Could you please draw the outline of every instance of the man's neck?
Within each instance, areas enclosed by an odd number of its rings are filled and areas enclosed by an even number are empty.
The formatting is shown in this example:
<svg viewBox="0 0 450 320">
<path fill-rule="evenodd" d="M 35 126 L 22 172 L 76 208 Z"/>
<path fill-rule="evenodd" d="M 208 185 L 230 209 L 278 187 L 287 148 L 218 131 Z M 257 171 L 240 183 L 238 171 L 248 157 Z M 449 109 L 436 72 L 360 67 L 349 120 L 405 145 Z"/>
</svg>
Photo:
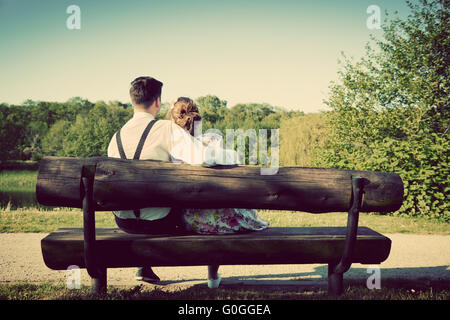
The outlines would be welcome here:
<svg viewBox="0 0 450 320">
<path fill-rule="evenodd" d="M 132 110 L 134 110 L 134 113 L 140 112 L 147 113 L 153 116 L 154 117 L 156 117 L 157 112 L 156 111 L 154 108 L 150 108 L 146 109 L 142 108 L 136 108 L 136 107 Z"/>
</svg>

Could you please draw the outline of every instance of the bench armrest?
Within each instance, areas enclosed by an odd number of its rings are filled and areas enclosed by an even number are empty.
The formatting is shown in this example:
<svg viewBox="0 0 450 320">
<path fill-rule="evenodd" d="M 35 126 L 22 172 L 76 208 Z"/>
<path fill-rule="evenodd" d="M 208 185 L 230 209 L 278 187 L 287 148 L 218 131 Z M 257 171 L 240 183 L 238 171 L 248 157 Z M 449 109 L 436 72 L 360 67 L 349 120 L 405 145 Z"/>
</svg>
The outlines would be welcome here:
<svg viewBox="0 0 450 320">
<path fill-rule="evenodd" d="M 101 274 L 100 266 L 96 258 L 96 240 L 95 217 L 95 205 L 93 199 L 93 188 L 95 169 L 89 166 L 83 166 L 82 172 L 81 187 L 83 214 L 84 245 L 84 258 L 87 271 L 91 278 L 98 278 Z"/>
<path fill-rule="evenodd" d="M 359 216 L 359 213 L 361 208 L 362 198 L 364 191 L 364 186 L 367 180 L 361 177 L 357 176 L 352 176 L 352 204 L 348 212 L 347 227 L 346 239 L 345 244 L 343 255 L 340 261 L 334 269 L 332 273 L 342 274 L 349 270 L 352 263 L 353 258 L 353 254 L 356 242 Z"/>
</svg>

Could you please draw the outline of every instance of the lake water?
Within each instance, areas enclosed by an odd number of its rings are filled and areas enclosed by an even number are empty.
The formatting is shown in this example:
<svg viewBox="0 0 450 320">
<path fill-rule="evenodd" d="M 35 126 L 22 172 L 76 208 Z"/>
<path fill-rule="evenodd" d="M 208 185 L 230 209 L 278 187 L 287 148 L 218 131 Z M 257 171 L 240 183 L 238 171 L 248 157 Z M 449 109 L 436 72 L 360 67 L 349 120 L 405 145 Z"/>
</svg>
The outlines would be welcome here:
<svg viewBox="0 0 450 320">
<path fill-rule="evenodd" d="M 35 208 L 45 209 L 49 209 L 53 208 L 40 205 L 37 201 L 35 192 L 29 191 L 9 191 L 7 192 L 0 192 L 0 208 L 6 208 L 9 204 L 10 209 L 14 210 L 18 208 Z"/>
<path fill-rule="evenodd" d="M 0 208 L 9 208 L 13 210 L 20 208 L 37 208 L 44 209 L 48 208 L 37 203 L 35 189 L 36 191 L 36 183 L 38 172 L 35 170 L 12 169 L 8 170 L 4 170 L 0 171 Z"/>
</svg>

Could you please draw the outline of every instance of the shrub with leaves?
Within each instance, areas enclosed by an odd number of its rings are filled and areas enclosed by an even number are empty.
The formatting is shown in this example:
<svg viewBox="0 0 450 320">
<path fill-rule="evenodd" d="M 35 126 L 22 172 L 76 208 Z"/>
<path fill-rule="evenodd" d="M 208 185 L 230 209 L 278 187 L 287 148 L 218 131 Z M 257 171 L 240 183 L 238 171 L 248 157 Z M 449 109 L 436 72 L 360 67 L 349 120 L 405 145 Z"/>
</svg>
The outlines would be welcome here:
<svg viewBox="0 0 450 320">
<path fill-rule="evenodd" d="M 405 185 L 405 201 L 401 209 L 395 213 L 434 218 L 444 221 L 450 221 L 449 208 L 449 156 L 450 36 L 449 14 L 450 0 L 427 1 L 422 0 L 420 5 L 408 3 L 412 12 L 405 21 L 395 16 L 383 25 L 384 37 L 380 40 L 372 39 L 375 49 L 369 43 L 366 48 L 366 56 L 356 63 L 344 56 L 338 81 L 332 84 L 329 98 L 326 102 L 331 108 L 328 117 L 331 129 L 327 147 L 317 160 L 316 165 L 340 168 L 396 172 L 402 177 Z"/>
<path fill-rule="evenodd" d="M 130 108 L 126 109 L 121 106 L 107 105 L 102 102 L 97 102 L 87 115 L 78 115 L 74 123 L 71 125 L 63 139 L 62 146 L 62 154 L 66 156 L 80 157 L 107 156 L 107 148 L 111 139 L 115 132 L 121 128 L 132 116 L 132 111 Z"/>
</svg>

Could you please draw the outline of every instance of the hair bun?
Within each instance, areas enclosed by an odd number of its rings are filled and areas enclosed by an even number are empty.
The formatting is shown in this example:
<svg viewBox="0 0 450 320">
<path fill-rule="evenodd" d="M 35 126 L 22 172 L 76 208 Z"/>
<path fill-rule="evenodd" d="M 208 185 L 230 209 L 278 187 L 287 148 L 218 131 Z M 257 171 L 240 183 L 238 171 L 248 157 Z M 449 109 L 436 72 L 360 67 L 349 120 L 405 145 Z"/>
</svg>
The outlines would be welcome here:
<svg viewBox="0 0 450 320">
<path fill-rule="evenodd" d="M 201 120 L 201 117 L 198 108 L 193 101 L 189 98 L 184 97 L 180 97 L 175 103 L 170 111 L 171 117 L 175 123 L 184 129 L 188 131 L 193 135 L 194 126 L 194 122 Z"/>
</svg>

